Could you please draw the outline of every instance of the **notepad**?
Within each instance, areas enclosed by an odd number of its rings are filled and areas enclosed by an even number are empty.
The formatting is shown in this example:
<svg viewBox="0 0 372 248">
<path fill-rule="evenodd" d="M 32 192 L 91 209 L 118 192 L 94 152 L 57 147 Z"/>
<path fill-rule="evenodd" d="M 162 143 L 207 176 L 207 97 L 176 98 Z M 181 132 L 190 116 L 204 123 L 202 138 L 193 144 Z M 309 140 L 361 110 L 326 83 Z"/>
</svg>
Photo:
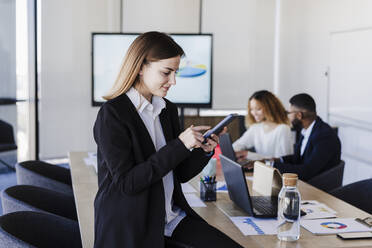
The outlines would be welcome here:
<svg viewBox="0 0 372 248">
<path fill-rule="evenodd" d="M 363 225 L 358 222 L 353 218 L 337 218 L 333 219 L 327 219 L 305 220 L 301 220 L 301 225 L 306 229 L 312 233 L 318 235 L 322 235 L 342 233 L 351 232 L 371 232 L 372 228 L 368 228 L 368 227 Z"/>
<path fill-rule="evenodd" d="M 88 157 L 85 157 L 84 159 L 84 163 L 88 166 L 92 166 L 97 174 L 97 154 L 94 152 L 88 152 Z"/>
<path fill-rule="evenodd" d="M 303 216 L 300 218 L 305 220 L 309 219 L 319 219 L 334 218 L 338 217 L 336 215 L 337 212 L 326 205 L 317 201 L 313 200 L 307 200 L 301 202 L 301 210 L 302 210 L 307 214 Z"/>
<path fill-rule="evenodd" d="M 198 197 L 194 194 L 192 193 L 188 193 L 190 194 L 184 194 L 186 199 L 186 200 L 191 207 L 206 207 L 205 203 Z"/>
<path fill-rule="evenodd" d="M 183 193 L 196 193 L 197 191 L 188 183 L 182 183 L 181 185 Z"/>
</svg>

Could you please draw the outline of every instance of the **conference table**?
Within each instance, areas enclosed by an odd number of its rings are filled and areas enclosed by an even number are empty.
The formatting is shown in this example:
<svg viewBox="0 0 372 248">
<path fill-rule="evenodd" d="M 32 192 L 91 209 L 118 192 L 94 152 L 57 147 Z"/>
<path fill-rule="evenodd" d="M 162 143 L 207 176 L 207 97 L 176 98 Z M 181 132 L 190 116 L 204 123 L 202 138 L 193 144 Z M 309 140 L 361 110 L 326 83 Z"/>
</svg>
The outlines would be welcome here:
<svg viewBox="0 0 372 248">
<path fill-rule="evenodd" d="M 260 235 L 244 236 L 240 231 L 226 215 L 224 209 L 229 208 L 238 212 L 241 211 L 231 201 L 227 193 L 217 193 L 217 200 L 214 202 L 206 202 L 207 207 L 192 207 L 196 212 L 211 225 L 222 231 L 244 247 L 257 248 L 285 247 L 292 248 L 343 247 L 372 247 L 372 240 L 365 239 L 361 240 L 344 240 L 340 239 L 334 235 L 315 235 L 301 227 L 301 236 L 299 240 L 295 242 L 282 242 L 277 239 L 276 235 Z M 87 166 L 84 159 L 88 157 L 88 152 L 70 152 L 69 156 L 73 188 L 83 246 L 84 248 L 93 247 L 94 241 L 94 199 L 98 189 L 97 174 L 92 166 Z M 364 218 L 369 216 L 369 214 L 304 182 L 299 181 L 298 186 L 300 192 L 303 200 L 316 200 L 325 204 L 336 211 L 338 217 L 345 218 Z M 196 191 L 195 195 L 199 195 L 199 177 L 197 176 L 189 182 Z M 223 177 L 220 166 L 217 166 L 217 180 L 223 180 Z M 251 189 L 252 182 L 247 180 L 248 187 Z"/>
</svg>

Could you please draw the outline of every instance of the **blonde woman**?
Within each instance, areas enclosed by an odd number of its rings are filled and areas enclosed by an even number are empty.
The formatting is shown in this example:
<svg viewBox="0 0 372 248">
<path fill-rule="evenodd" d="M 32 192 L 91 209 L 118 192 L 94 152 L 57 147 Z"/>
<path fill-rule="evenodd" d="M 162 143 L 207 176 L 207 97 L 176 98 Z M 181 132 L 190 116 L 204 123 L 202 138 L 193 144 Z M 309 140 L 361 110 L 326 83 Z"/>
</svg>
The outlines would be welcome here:
<svg viewBox="0 0 372 248">
<path fill-rule="evenodd" d="M 253 160 L 285 156 L 293 153 L 294 137 L 290 129 L 289 122 L 285 109 L 279 99 L 269 91 L 263 90 L 255 92 L 249 99 L 248 106 L 248 113 L 246 117 L 246 120 L 249 125 L 248 129 L 238 140 L 234 142 L 233 147 L 236 153 L 238 160 L 250 159 Z M 249 148 L 254 148 L 256 152 L 248 152 Z"/>
<path fill-rule="evenodd" d="M 129 247 L 133 248 L 166 247 L 240 247 L 237 243 L 207 223 L 193 211 L 187 202 L 182 192 L 180 183 L 186 182 L 198 174 L 208 162 L 219 139 L 215 134 L 203 144 L 202 133 L 210 127 L 204 126 L 191 126 L 181 133 L 176 105 L 165 99 L 169 88 L 176 84 L 176 76 L 183 50 L 173 39 L 164 33 L 150 32 L 141 35 L 132 43 L 127 53 L 116 81 L 110 93 L 105 97 L 108 101 L 100 108 L 94 127 L 94 137 L 97 144 L 99 190 L 95 200 L 95 247 Z"/>
</svg>

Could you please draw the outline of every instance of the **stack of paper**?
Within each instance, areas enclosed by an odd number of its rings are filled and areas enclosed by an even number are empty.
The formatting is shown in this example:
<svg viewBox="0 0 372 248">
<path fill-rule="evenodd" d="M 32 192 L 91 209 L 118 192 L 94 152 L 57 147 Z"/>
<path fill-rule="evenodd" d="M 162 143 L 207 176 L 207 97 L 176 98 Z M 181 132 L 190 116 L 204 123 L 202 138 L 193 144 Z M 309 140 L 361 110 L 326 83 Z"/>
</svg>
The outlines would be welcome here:
<svg viewBox="0 0 372 248">
<path fill-rule="evenodd" d="M 181 185 L 183 193 L 196 193 L 197 191 L 188 183 L 185 183 L 181 184 Z"/>
<path fill-rule="evenodd" d="M 333 218 L 337 217 L 336 214 L 337 212 L 330 208 L 326 205 L 317 201 L 313 200 L 310 200 L 306 201 L 302 201 L 301 204 L 301 208 L 305 213 L 306 211 L 306 215 L 301 218 L 302 219 L 306 220 L 307 219 L 318 219 Z"/>
<path fill-rule="evenodd" d="M 239 229 L 245 236 L 250 235 L 272 235 L 277 234 L 277 219 L 260 219 L 252 217 L 245 217 L 242 216 L 238 217 L 230 217 L 230 219 Z"/>
<path fill-rule="evenodd" d="M 306 220 L 301 220 L 301 225 L 306 229 L 314 234 L 320 235 L 333 234 L 349 232 L 371 232 L 372 228 L 368 228 L 367 226 L 363 225 L 356 221 L 352 218 L 337 218 L 335 219 L 328 219 Z"/>
<path fill-rule="evenodd" d="M 84 161 L 87 166 L 93 166 L 93 169 L 94 167 L 96 174 L 97 172 L 97 154 L 94 152 L 88 152 L 88 157 L 84 158 Z"/>
<path fill-rule="evenodd" d="M 187 193 L 189 194 L 184 194 L 186 199 L 186 200 L 191 207 L 206 207 L 205 203 L 197 196 L 196 195 L 192 193 Z"/>
</svg>

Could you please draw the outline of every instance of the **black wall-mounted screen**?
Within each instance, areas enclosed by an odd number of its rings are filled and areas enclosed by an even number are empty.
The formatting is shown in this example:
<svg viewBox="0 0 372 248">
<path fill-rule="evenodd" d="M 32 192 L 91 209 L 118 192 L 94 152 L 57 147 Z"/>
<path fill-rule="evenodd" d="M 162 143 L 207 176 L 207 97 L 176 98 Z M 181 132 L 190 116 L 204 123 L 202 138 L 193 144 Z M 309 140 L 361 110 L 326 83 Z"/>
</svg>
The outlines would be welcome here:
<svg viewBox="0 0 372 248">
<path fill-rule="evenodd" d="M 171 34 L 170 36 L 182 47 L 186 55 L 181 60 L 180 66 L 176 76 L 176 85 L 172 87 L 167 94 L 166 98 L 181 107 L 210 108 L 212 101 L 212 57 L 213 41 L 212 34 Z M 127 33 L 92 33 L 92 106 L 98 106 L 102 104 L 106 101 L 102 98 L 109 90 L 112 87 L 117 76 L 125 54 L 130 45 L 139 34 Z"/>
</svg>

